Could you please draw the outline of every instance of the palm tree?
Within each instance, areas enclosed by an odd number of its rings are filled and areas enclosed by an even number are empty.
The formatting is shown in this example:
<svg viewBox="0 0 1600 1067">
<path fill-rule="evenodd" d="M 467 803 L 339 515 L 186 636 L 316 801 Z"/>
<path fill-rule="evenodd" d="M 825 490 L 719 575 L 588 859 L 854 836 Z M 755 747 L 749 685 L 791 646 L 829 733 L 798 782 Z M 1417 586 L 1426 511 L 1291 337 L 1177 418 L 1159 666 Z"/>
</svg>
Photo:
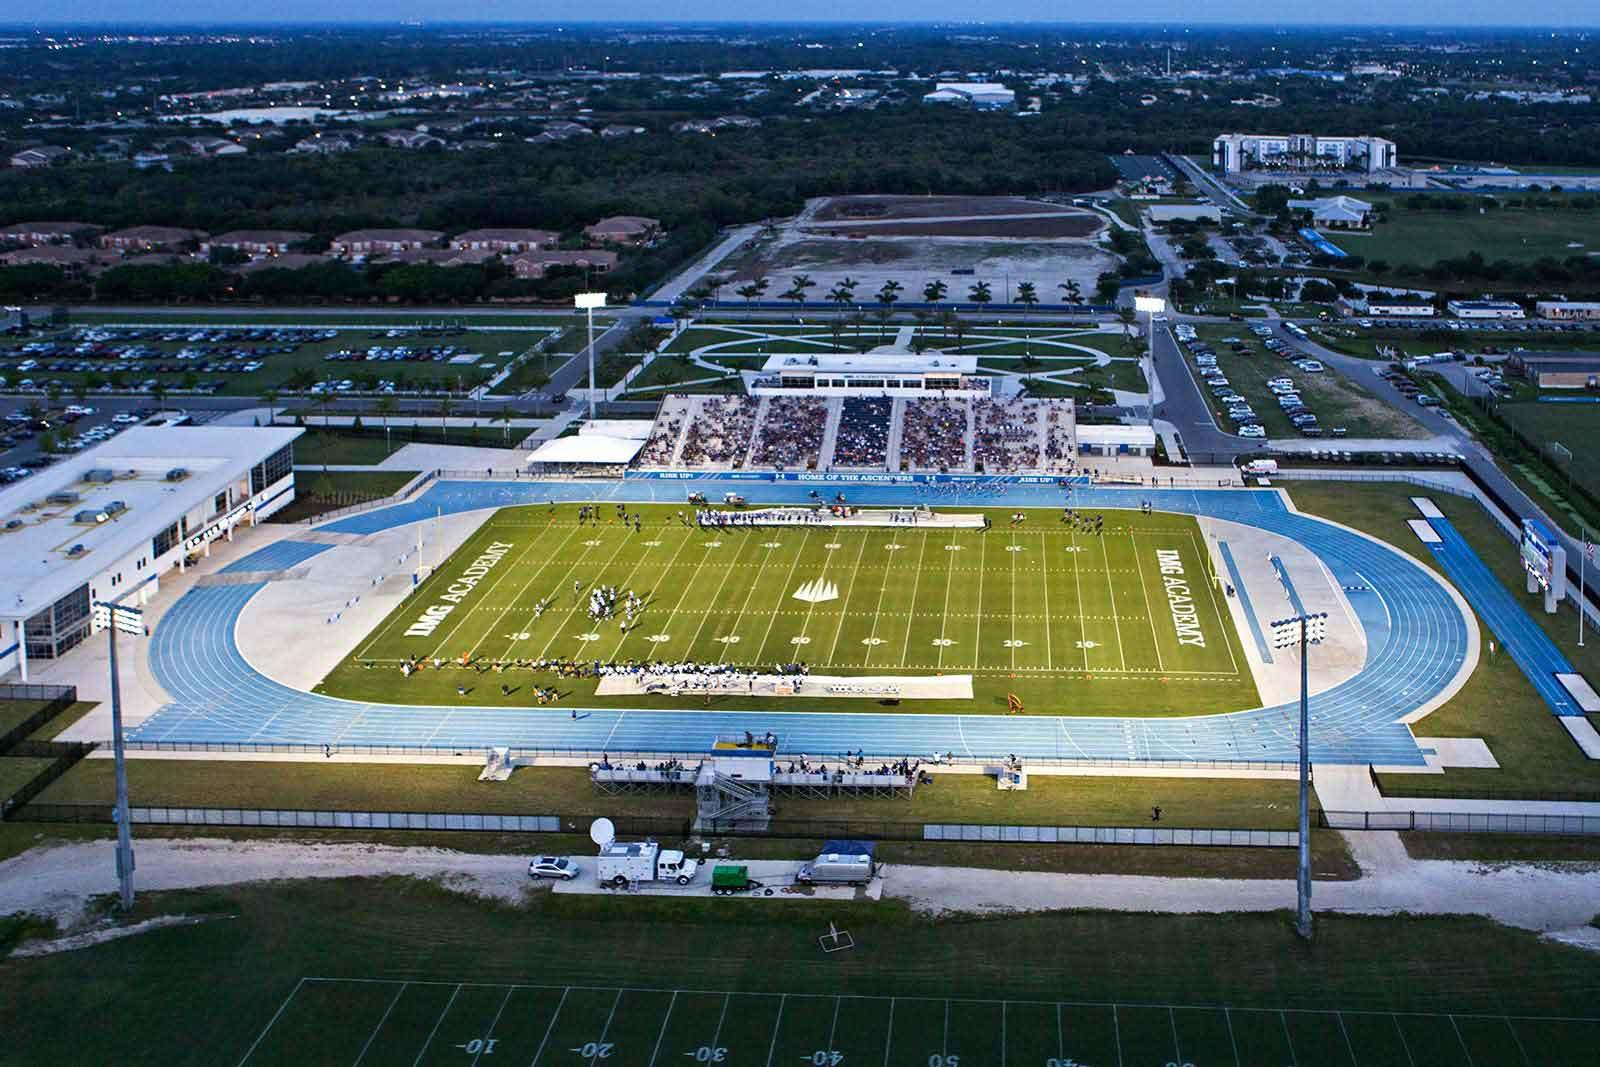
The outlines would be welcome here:
<svg viewBox="0 0 1600 1067">
<path fill-rule="evenodd" d="M 1025 281 L 1019 283 L 1016 296 L 1017 303 L 1021 304 L 1027 309 L 1037 304 L 1039 300 L 1034 283 Z M 1031 335 L 1025 326 L 1023 330 L 1024 335 L 1025 357 L 1031 357 Z"/>
<path fill-rule="evenodd" d="M 923 289 L 924 301 L 930 305 L 936 305 L 948 294 L 948 286 L 942 279 L 933 279 L 926 283 Z"/>
<path fill-rule="evenodd" d="M 441 396 L 439 404 L 439 412 L 441 420 L 441 429 L 442 439 L 448 443 L 448 419 L 454 403 L 449 393 Z"/>
<path fill-rule="evenodd" d="M 151 393 L 158 409 L 164 409 L 167 392 L 167 387 L 162 381 L 158 380 L 152 388 Z"/>
<path fill-rule="evenodd" d="M 898 281 L 891 279 L 884 283 L 878 292 L 876 298 L 879 304 L 879 316 L 881 324 L 886 327 L 891 316 L 894 303 L 898 301 L 900 292 L 904 288 Z"/>
<path fill-rule="evenodd" d="M 261 393 L 258 398 L 269 406 L 269 421 L 267 425 L 271 426 L 275 424 L 275 408 L 280 397 L 279 390 L 270 388 Z"/>
<path fill-rule="evenodd" d="M 984 281 L 979 281 L 970 286 L 968 291 L 969 301 L 980 305 L 987 305 L 992 299 L 990 284 Z"/>
<path fill-rule="evenodd" d="M 856 283 L 848 277 L 836 284 L 828 293 L 828 300 L 836 305 L 838 313 L 835 318 L 836 323 L 844 315 L 846 308 L 854 304 L 854 291 Z M 834 343 L 837 348 L 839 331 L 836 325 L 832 330 L 834 337 Z"/>
<path fill-rule="evenodd" d="M 1117 308 L 1116 317 L 1123 327 L 1123 333 L 1125 344 L 1131 344 L 1132 329 L 1136 321 L 1135 311 L 1132 307 L 1124 305 Z"/>
<path fill-rule="evenodd" d="M 1075 307 L 1083 303 L 1080 285 L 1076 280 L 1070 280 L 1057 285 L 1063 292 L 1063 298 L 1064 302 Z"/>
<path fill-rule="evenodd" d="M 388 421 L 390 416 L 396 412 L 398 406 L 394 396 L 387 394 L 383 394 L 377 398 L 374 407 L 375 412 L 380 416 L 385 434 L 385 451 L 387 455 L 390 437 Z"/>
<path fill-rule="evenodd" d="M 325 432 L 329 429 L 329 408 L 334 398 L 332 393 L 325 392 L 317 395 L 315 403 L 320 410 L 323 418 L 323 428 Z"/>
<path fill-rule="evenodd" d="M 957 342 L 957 351 L 961 349 L 964 343 L 964 337 L 969 325 L 966 321 L 956 314 L 952 313 L 949 318 L 950 327 L 954 330 Z"/>
<path fill-rule="evenodd" d="M 790 288 L 779 297 L 795 302 L 797 306 L 805 301 L 807 290 L 815 286 L 815 282 L 809 275 L 803 273 L 792 276 Z"/>
<path fill-rule="evenodd" d="M 747 312 L 754 300 L 763 295 L 769 286 L 769 280 L 765 277 L 757 277 L 750 282 L 738 288 L 735 292 L 747 301 Z"/>
</svg>

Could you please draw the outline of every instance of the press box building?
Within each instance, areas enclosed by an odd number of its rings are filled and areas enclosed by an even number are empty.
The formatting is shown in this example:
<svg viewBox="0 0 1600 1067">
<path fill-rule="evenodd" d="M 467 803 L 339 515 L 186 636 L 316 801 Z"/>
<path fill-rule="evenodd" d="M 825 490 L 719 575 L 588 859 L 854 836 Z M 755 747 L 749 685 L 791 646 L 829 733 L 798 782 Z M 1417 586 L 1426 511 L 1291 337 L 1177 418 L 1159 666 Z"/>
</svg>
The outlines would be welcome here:
<svg viewBox="0 0 1600 1067">
<path fill-rule="evenodd" d="M 211 543 L 280 510 L 295 498 L 293 442 L 303 431 L 297 428 L 143 426 L 130 429 L 104 443 L 0 491 L 0 676 L 13 673 L 26 682 L 29 661 L 56 659 L 110 623 L 110 609 L 99 605 L 116 598 L 120 609 L 117 622 L 126 629 L 138 627 L 137 609 L 157 592 L 161 576 L 175 568 L 184 569 L 190 556 L 209 555 Z"/>
</svg>

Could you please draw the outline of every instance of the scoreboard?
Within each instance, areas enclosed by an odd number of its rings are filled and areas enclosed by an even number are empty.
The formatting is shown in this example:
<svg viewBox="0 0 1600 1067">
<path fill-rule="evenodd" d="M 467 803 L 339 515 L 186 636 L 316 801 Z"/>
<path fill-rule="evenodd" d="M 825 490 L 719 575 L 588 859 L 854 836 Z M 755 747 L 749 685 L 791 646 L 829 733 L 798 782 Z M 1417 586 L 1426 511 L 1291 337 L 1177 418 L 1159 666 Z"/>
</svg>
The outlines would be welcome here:
<svg viewBox="0 0 1600 1067">
<path fill-rule="evenodd" d="M 1525 570 L 1537 587 L 1558 600 L 1564 596 L 1566 583 L 1565 564 L 1565 551 L 1554 532 L 1544 523 L 1536 519 L 1523 520 L 1520 547 L 1521 560 Z"/>
</svg>

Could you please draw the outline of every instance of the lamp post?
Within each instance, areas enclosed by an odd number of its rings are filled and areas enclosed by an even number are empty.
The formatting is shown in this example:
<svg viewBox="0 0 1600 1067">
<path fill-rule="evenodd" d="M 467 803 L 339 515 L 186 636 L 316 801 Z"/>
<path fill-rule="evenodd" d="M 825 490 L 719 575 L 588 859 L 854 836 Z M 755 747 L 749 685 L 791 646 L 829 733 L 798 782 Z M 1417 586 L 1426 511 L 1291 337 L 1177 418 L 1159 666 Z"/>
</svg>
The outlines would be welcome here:
<svg viewBox="0 0 1600 1067">
<path fill-rule="evenodd" d="M 1154 332 L 1153 325 L 1155 316 L 1164 312 L 1166 307 L 1166 302 L 1162 297 L 1136 294 L 1134 298 L 1135 311 L 1145 313 L 1147 326 L 1147 364 L 1146 368 L 1147 386 L 1147 409 L 1149 426 L 1154 436 L 1154 413 L 1153 392 L 1155 376 L 1154 363 Z"/>
<path fill-rule="evenodd" d="M 1301 658 L 1301 688 L 1299 708 L 1299 804 L 1298 821 L 1299 831 L 1297 877 L 1297 934 L 1308 941 L 1313 933 L 1310 906 L 1312 889 L 1311 880 L 1309 838 L 1309 781 L 1308 644 L 1321 642 L 1326 637 L 1327 613 L 1297 615 L 1270 623 L 1270 646 L 1275 649 L 1283 649 L 1298 644 Z"/>
<path fill-rule="evenodd" d="M 95 606 L 107 609 L 107 622 L 115 785 L 114 817 L 117 825 L 117 840 L 115 858 L 119 889 L 119 902 L 123 911 L 131 910 L 134 902 L 133 882 L 134 858 L 131 841 L 131 825 L 125 755 L 116 639 L 121 595 L 108 601 L 96 601 Z"/>
<path fill-rule="evenodd" d="M 589 418 L 591 422 L 596 418 L 595 386 L 595 364 L 593 318 L 593 310 L 597 307 L 604 307 L 606 302 L 606 294 L 602 292 L 585 292 L 576 294 L 574 299 L 576 308 L 585 310 L 587 319 L 588 387 L 589 407 Z"/>
</svg>

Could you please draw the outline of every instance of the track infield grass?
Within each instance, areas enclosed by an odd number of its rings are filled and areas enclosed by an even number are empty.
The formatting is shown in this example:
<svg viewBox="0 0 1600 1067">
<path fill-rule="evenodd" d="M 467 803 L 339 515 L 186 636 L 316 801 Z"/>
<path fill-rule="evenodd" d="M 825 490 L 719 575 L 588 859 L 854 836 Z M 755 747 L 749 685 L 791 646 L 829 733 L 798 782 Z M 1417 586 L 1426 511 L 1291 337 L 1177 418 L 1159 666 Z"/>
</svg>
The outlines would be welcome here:
<svg viewBox="0 0 1600 1067">
<path fill-rule="evenodd" d="M 1076 912 L 940 922 L 914 916 L 901 905 L 758 900 L 651 900 L 536 894 L 518 908 L 468 899 L 427 883 L 385 878 L 145 895 L 130 919 L 180 913 L 200 920 L 73 952 L 0 964 L 0 992 L 9 1006 L 7 1047 L 28 1064 L 184 1064 L 517 1063 L 543 1067 L 653 1067 L 673 1063 L 902 1067 L 1224 1064 L 1587 1063 L 1598 1033 L 1590 998 L 1600 967 L 1593 955 L 1476 919 L 1319 917 L 1315 944 L 1298 943 L 1287 914 L 1168 916 Z M 827 956 L 815 940 L 830 921 L 853 936 L 856 948 Z"/>
<path fill-rule="evenodd" d="M 559 679 L 549 670 L 492 670 L 493 663 L 683 661 L 769 670 L 777 663 L 805 662 L 814 673 L 857 676 L 973 674 L 975 700 L 917 700 L 913 710 L 1005 713 L 1011 692 L 1033 713 L 1186 715 L 1256 707 L 1258 693 L 1192 517 L 1109 510 L 1099 535 L 1060 521 L 1059 513 L 1034 510 L 1020 528 L 1008 528 L 1008 512 L 991 511 L 992 529 L 777 527 L 699 529 L 667 506 L 641 507 L 642 531 L 616 523 L 613 505 L 604 505 L 601 521 L 578 524 L 576 506 L 507 508 L 492 517 L 317 686 L 317 691 L 351 699 L 404 703 L 450 703 L 463 685 L 475 704 L 527 705 L 533 685 L 558 685 L 562 704 L 680 708 L 683 700 L 664 695 L 596 697 L 594 678 Z M 633 626 L 589 618 L 589 593 L 596 585 L 634 591 L 646 601 Z M 879 710 L 875 700 L 806 698 L 807 710 Z M 816 578 L 837 584 L 838 599 L 808 604 L 792 594 Z M 711 707 L 793 709 L 783 698 L 743 698 L 713 697 Z M 464 572 L 492 553 L 498 559 L 469 590 L 458 583 Z M 449 607 L 436 626 L 420 634 L 415 623 L 425 611 Z M 1193 608 L 1198 636 L 1174 620 L 1174 605 Z M 403 677 L 399 664 L 413 655 L 431 666 Z M 1160 560 L 1182 572 L 1183 584 L 1168 586 Z"/>
</svg>

